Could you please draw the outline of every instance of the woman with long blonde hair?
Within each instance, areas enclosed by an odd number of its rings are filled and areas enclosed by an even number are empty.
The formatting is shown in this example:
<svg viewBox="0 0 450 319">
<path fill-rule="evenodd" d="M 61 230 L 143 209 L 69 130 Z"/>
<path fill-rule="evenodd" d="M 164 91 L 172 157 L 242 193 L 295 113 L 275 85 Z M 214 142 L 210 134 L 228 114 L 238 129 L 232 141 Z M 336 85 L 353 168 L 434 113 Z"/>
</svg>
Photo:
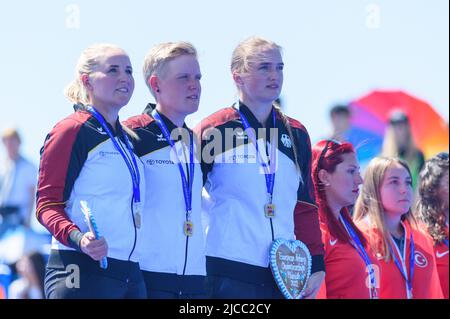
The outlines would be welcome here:
<svg viewBox="0 0 450 319">
<path fill-rule="evenodd" d="M 284 115 L 274 102 L 279 97 L 282 88 L 284 64 L 281 53 L 281 47 L 272 41 L 257 37 L 252 37 L 240 43 L 232 53 L 231 72 L 238 91 L 239 101 L 232 106 L 221 110 L 203 120 L 196 130 L 202 142 L 202 164 L 205 194 L 204 199 L 204 212 L 210 219 L 207 237 L 207 270 L 210 293 L 213 298 L 282 298 L 269 267 L 269 251 L 274 240 L 280 238 L 291 240 L 296 237 L 306 244 L 312 254 L 312 274 L 304 291 L 303 298 L 314 298 L 324 277 L 323 249 L 311 178 L 311 149 L 309 135 L 301 123 Z"/>
<path fill-rule="evenodd" d="M 45 285 L 46 298 L 56 299 L 77 298 L 146 298 L 145 284 L 139 266 L 139 252 L 140 218 L 144 185 L 142 164 L 133 151 L 134 134 L 120 124 L 119 112 L 129 101 L 134 90 L 133 71 L 129 56 L 123 49 L 111 44 L 98 44 L 89 47 L 82 52 L 75 70 L 75 78 L 66 90 L 66 97 L 76 105 L 75 112 L 59 122 L 46 137 L 41 153 L 39 176 L 37 192 L 36 217 L 53 236 L 52 247 L 46 272 Z"/>
<path fill-rule="evenodd" d="M 436 267 L 432 243 L 429 237 L 419 229 L 411 210 L 413 198 L 412 179 L 408 165 L 402 159 L 378 157 L 371 161 L 366 170 L 361 194 L 356 203 L 354 217 L 355 222 L 369 239 L 369 243 L 373 252 L 379 258 L 380 274 L 380 298 L 397 299 L 414 298 L 418 299 L 443 298 Z"/>
</svg>

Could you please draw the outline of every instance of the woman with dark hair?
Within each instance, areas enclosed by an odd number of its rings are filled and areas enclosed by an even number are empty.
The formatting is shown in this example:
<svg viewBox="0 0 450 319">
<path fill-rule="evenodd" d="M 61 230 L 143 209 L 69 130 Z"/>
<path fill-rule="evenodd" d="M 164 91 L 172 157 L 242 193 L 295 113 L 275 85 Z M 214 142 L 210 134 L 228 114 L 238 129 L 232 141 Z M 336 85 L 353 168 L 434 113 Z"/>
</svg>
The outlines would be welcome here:
<svg viewBox="0 0 450 319">
<path fill-rule="evenodd" d="M 445 298 L 449 299 L 449 260 L 448 249 L 449 227 L 449 160 L 448 153 L 441 153 L 426 162 L 424 168 L 421 172 L 420 176 L 419 193 L 419 199 L 417 205 L 417 213 L 419 218 L 424 222 L 426 229 L 433 239 L 437 268 L 443 293 Z"/>
<path fill-rule="evenodd" d="M 19 278 L 11 283 L 8 293 L 9 299 L 44 299 L 44 287 L 45 267 L 46 261 L 44 256 L 38 252 L 33 252 L 23 256 L 17 263 L 16 267 Z"/>
<path fill-rule="evenodd" d="M 327 270 L 324 283 L 319 293 L 319 298 L 342 299 L 375 299 L 378 295 L 377 287 L 378 283 L 376 259 L 367 248 L 367 240 L 353 222 L 347 207 L 354 204 L 358 196 L 359 186 L 362 182 L 354 149 L 350 143 L 342 143 L 332 140 L 324 140 L 315 145 L 312 150 L 312 176 L 317 201 L 319 208 L 319 214 L 322 237 L 325 247 L 325 266 Z"/>
</svg>

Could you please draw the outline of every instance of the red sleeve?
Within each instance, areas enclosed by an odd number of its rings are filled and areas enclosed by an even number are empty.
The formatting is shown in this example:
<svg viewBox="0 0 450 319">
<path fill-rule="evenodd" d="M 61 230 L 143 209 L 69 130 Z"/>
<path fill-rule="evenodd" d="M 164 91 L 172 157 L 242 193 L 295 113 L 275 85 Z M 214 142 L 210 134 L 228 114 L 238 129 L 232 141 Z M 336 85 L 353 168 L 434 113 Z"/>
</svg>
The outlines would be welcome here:
<svg viewBox="0 0 450 319">
<path fill-rule="evenodd" d="M 122 124 L 131 129 L 143 128 L 147 126 L 155 120 L 147 114 L 142 114 L 135 116 L 131 117 L 125 121 L 122 122 Z"/>
<path fill-rule="evenodd" d="M 322 234 L 320 228 L 318 209 L 315 202 L 311 172 L 312 155 L 309 135 L 305 127 L 298 121 L 288 117 L 291 128 L 292 127 L 295 137 L 295 141 L 297 146 L 298 158 L 303 180 L 299 187 L 298 194 L 298 199 L 295 207 L 294 214 L 295 232 L 296 238 L 306 244 L 309 249 L 312 256 L 324 256 L 324 247 L 322 243 Z M 323 261 L 317 261 L 320 263 Z"/>
<path fill-rule="evenodd" d="M 60 242 L 65 245 L 70 246 L 69 241 L 69 235 L 71 231 L 80 229 L 67 217 L 65 210 L 65 203 L 70 195 L 75 179 L 79 172 L 69 171 L 78 166 L 80 170 L 82 165 L 73 164 L 83 157 L 74 153 L 74 146 L 79 132 L 83 124 L 69 118 L 58 123 L 46 138 L 44 145 L 41 151 L 41 156 L 37 192 L 36 216 L 40 223 Z"/>
<path fill-rule="evenodd" d="M 327 292 L 326 285 L 326 281 L 325 279 L 322 283 L 322 284 L 317 295 L 316 294 L 316 299 L 327 299 Z"/>
<path fill-rule="evenodd" d="M 324 255 L 324 246 L 322 242 L 322 236 L 319 223 L 318 210 L 316 206 L 306 202 L 302 202 L 298 201 L 296 205 L 294 215 L 295 231 L 295 235 L 297 239 L 306 244 L 312 256 L 319 255 Z"/>
</svg>

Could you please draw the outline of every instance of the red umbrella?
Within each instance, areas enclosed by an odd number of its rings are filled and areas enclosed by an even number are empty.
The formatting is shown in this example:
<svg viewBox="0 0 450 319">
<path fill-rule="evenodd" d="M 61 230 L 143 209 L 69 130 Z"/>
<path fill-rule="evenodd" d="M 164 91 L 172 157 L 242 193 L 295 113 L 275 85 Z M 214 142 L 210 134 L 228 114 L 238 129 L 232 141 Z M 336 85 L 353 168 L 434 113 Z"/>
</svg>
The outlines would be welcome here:
<svg viewBox="0 0 450 319">
<path fill-rule="evenodd" d="M 383 138 L 385 128 L 388 122 L 390 113 L 394 110 L 401 110 L 406 113 L 409 119 L 414 140 L 419 149 L 423 152 L 426 158 L 430 158 L 439 152 L 448 150 L 449 146 L 449 128 L 446 122 L 434 109 L 430 104 L 406 93 L 401 91 L 374 91 L 354 101 L 349 105 L 352 112 L 352 127 L 357 131 L 362 132 L 366 132 L 370 135 L 375 135 Z"/>
</svg>

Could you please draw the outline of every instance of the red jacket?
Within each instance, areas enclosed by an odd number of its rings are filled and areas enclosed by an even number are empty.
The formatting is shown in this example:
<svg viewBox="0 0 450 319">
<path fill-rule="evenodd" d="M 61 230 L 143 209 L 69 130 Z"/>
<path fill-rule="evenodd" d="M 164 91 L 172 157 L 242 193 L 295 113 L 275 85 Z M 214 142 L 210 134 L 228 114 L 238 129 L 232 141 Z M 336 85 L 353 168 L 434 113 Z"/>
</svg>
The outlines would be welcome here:
<svg viewBox="0 0 450 319">
<path fill-rule="evenodd" d="M 437 269 L 444 298 L 449 299 L 449 250 L 448 246 L 444 243 L 437 244 L 439 245 L 434 245 L 434 249 L 436 260 Z M 449 235 L 449 229 L 447 225 L 446 230 L 446 237 L 448 241 Z"/>
<path fill-rule="evenodd" d="M 411 227 L 407 221 L 402 222 L 405 232 L 405 237 L 404 258 L 398 254 L 396 247 L 391 248 L 399 261 L 404 263 L 409 279 L 410 275 L 410 238 L 411 232 L 413 237 L 415 249 L 414 260 L 415 260 L 413 281 L 412 286 L 413 299 L 439 299 L 443 298 L 434 256 L 433 243 L 430 236 L 418 229 Z M 393 260 L 385 262 L 380 255 L 379 259 L 380 271 L 380 298 L 385 299 L 407 299 L 407 284 L 396 264 Z M 375 225 L 369 226 L 365 220 L 358 223 L 358 227 L 365 233 L 367 237 L 373 239 L 379 248 L 381 244 L 381 236 Z"/>
<path fill-rule="evenodd" d="M 324 283 L 322 285 L 317 297 L 319 299 L 370 299 L 368 270 L 364 261 L 360 256 L 354 246 L 349 243 L 342 242 L 332 237 L 326 224 L 321 222 L 322 240 L 325 246 L 325 264 L 326 274 Z M 369 249 L 366 248 L 366 252 L 371 260 L 374 267 L 377 283 L 378 288 L 379 286 L 379 279 L 378 262 Z M 379 289 L 377 289 L 377 294 L 379 294 Z"/>
</svg>

